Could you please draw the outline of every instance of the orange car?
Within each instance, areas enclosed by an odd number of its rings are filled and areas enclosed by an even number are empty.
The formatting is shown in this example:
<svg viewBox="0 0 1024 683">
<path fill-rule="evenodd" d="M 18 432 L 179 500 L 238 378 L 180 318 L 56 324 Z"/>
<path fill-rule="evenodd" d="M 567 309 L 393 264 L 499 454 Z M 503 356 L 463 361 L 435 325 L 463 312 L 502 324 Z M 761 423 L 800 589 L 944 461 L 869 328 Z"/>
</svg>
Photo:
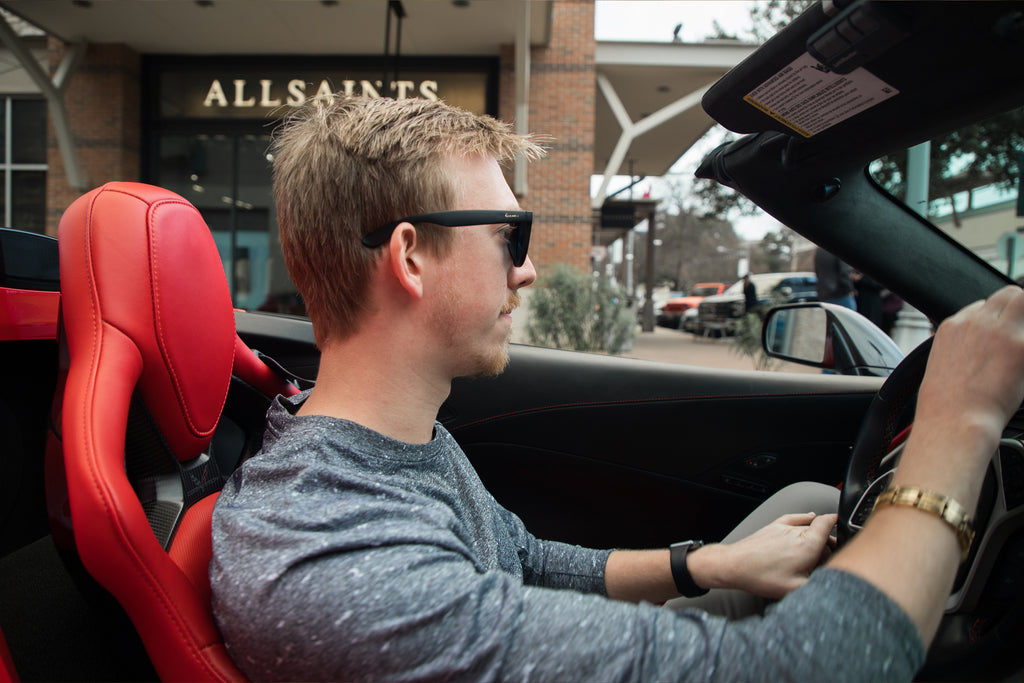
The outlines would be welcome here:
<svg viewBox="0 0 1024 683">
<path fill-rule="evenodd" d="M 697 283 L 686 295 L 668 300 L 657 314 L 657 324 L 663 327 L 680 328 L 683 318 L 683 314 L 690 309 L 696 309 L 700 303 L 705 297 L 720 294 L 725 291 L 727 284 L 718 282 Z"/>
</svg>

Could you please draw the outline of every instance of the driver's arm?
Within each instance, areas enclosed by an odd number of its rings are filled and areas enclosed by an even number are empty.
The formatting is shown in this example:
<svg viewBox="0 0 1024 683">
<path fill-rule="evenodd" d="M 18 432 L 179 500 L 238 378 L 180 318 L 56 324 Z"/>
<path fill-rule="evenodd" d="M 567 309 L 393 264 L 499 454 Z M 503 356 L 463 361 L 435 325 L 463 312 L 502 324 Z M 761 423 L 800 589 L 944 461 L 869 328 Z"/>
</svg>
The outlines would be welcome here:
<svg viewBox="0 0 1024 683">
<path fill-rule="evenodd" d="M 818 515 L 811 513 L 786 515 L 749 536 L 731 544 L 713 544 L 702 547 L 687 555 L 687 567 L 695 583 L 702 588 L 727 588 L 742 589 L 764 598 L 778 599 L 803 584 L 827 551 L 830 531 L 836 522 L 836 514 Z M 608 557 L 605 572 L 605 583 L 608 596 L 614 599 L 638 602 L 642 600 L 659 603 L 679 596 L 673 580 L 668 550 L 617 550 Z"/>
<path fill-rule="evenodd" d="M 938 329 L 919 395 L 913 430 L 892 484 L 931 490 L 954 499 L 973 514 L 984 475 L 1005 426 L 1024 399 L 1024 290 L 1010 285 L 983 302 L 975 302 L 944 322 Z M 832 559 L 830 566 L 857 574 L 880 589 L 905 610 L 927 644 L 935 634 L 960 561 L 960 547 L 954 530 L 938 516 L 915 508 L 894 506 L 876 510 L 860 533 Z"/>
</svg>

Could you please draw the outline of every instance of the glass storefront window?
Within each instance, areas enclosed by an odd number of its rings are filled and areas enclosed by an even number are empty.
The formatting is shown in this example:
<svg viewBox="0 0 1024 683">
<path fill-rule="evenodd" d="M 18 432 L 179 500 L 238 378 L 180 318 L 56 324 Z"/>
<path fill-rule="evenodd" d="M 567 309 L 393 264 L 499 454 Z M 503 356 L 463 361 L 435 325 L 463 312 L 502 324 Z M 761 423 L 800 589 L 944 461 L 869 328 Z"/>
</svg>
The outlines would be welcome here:
<svg viewBox="0 0 1024 683">
<path fill-rule="evenodd" d="M 29 100 L 15 99 L 11 101 L 11 162 L 17 164 L 45 164 L 47 152 L 47 108 L 45 100 Z"/>
<path fill-rule="evenodd" d="M 47 106 L 43 99 L 23 99 L 8 97 L 0 100 L 0 119 L 3 123 L 3 134 L 0 141 L 0 178 L 2 182 L 0 189 L 0 206 L 4 226 L 26 231 L 41 233 L 45 231 L 46 203 L 47 141 Z"/>
<path fill-rule="evenodd" d="M 43 227 L 41 222 L 40 207 L 44 207 L 46 202 L 46 171 L 11 171 L 11 199 L 10 203 L 11 211 L 11 225 L 17 228 L 34 232 L 41 232 Z"/>
<path fill-rule="evenodd" d="M 210 228 L 220 253 L 234 306 L 244 309 L 303 315 L 304 308 L 287 274 L 281 253 L 271 186 L 272 177 L 268 152 L 271 137 L 261 134 L 166 134 L 159 137 L 155 183 L 182 195 L 198 208 Z"/>
</svg>

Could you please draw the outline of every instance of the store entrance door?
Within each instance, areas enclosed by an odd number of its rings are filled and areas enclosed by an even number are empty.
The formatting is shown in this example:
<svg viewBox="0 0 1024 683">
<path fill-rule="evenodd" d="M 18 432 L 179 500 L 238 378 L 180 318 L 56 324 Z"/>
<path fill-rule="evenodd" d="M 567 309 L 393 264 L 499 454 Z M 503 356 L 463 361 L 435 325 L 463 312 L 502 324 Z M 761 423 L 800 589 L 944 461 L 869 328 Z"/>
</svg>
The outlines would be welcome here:
<svg viewBox="0 0 1024 683">
<path fill-rule="evenodd" d="M 282 257 L 272 194 L 272 173 L 269 150 L 270 136 L 263 134 L 164 134 L 159 137 L 155 184 L 179 193 L 197 207 L 210 228 L 221 256 L 235 308 L 297 314 L 304 314 L 304 307 L 288 276 Z"/>
</svg>

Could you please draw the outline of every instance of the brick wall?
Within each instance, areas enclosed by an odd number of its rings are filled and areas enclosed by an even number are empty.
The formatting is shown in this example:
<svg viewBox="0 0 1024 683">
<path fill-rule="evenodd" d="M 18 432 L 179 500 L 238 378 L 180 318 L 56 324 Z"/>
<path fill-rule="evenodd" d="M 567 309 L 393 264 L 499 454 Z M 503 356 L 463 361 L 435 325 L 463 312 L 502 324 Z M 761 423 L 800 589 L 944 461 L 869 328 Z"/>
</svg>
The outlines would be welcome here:
<svg viewBox="0 0 1024 683">
<path fill-rule="evenodd" d="M 90 189 L 112 180 L 140 180 L 141 101 L 140 96 L 140 59 L 138 54 L 126 46 L 118 44 L 95 44 L 88 47 L 85 55 L 70 79 L 64 98 L 82 172 Z M 83 192 L 68 186 L 63 158 L 57 144 L 51 116 L 48 140 L 47 233 L 55 235 L 60 217 L 66 207 Z M 64 44 L 51 38 L 48 44 L 51 72 L 56 70 L 64 54 Z"/>
<path fill-rule="evenodd" d="M 552 3 L 551 36 L 548 46 L 531 49 L 531 62 L 528 127 L 532 132 L 549 137 L 547 158 L 529 165 L 527 196 L 520 198 L 520 204 L 535 213 L 530 250 L 531 257 L 540 275 L 561 261 L 589 271 L 592 233 L 592 212 L 590 206 L 590 179 L 594 166 L 595 108 L 596 86 L 593 0 L 558 0 Z M 513 120 L 515 99 L 514 48 L 509 45 L 502 50 L 499 114 L 504 119 Z"/>
</svg>

